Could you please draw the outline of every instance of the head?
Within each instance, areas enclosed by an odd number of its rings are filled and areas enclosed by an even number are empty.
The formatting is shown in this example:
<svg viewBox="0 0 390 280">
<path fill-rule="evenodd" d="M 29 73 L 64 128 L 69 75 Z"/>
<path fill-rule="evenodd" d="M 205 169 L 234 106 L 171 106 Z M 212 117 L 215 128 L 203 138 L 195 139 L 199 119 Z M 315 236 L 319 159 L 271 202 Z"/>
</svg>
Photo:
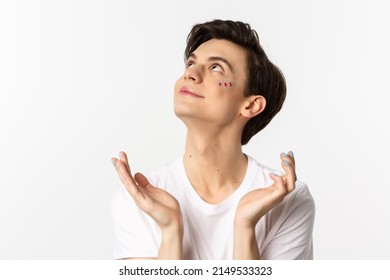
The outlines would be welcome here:
<svg viewBox="0 0 390 280">
<path fill-rule="evenodd" d="M 177 81 L 175 88 L 175 94 L 182 89 L 192 92 L 202 97 L 191 96 L 180 96 L 188 99 L 179 101 L 175 99 L 175 113 L 180 117 L 202 117 L 204 121 L 215 121 L 222 126 L 237 121 L 238 125 L 242 125 L 241 144 L 246 145 L 253 136 L 267 126 L 272 119 L 281 109 L 286 95 L 286 84 L 282 73 L 268 58 L 260 45 L 257 33 L 247 24 L 240 22 L 216 20 L 210 22 L 194 25 L 187 38 L 187 45 L 185 51 L 186 69 L 183 76 Z M 228 86 L 218 85 L 222 81 L 226 81 Z"/>
</svg>

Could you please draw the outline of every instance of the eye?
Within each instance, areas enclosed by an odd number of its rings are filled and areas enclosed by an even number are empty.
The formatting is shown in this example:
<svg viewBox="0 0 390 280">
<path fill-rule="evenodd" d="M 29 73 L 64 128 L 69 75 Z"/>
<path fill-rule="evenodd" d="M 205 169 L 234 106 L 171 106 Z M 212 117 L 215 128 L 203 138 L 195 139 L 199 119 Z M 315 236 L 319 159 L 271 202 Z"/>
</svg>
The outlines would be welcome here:
<svg viewBox="0 0 390 280">
<path fill-rule="evenodd" d="M 218 64 L 214 64 L 209 68 L 212 70 L 218 72 L 223 72 L 223 68 L 219 65 Z"/>
<path fill-rule="evenodd" d="M 194 62 L 193 64 L 193 61 L 187 61 L 185 65 L 186 68 L 191 68 L 189 67 L 193 66 Z"/>
</svg>

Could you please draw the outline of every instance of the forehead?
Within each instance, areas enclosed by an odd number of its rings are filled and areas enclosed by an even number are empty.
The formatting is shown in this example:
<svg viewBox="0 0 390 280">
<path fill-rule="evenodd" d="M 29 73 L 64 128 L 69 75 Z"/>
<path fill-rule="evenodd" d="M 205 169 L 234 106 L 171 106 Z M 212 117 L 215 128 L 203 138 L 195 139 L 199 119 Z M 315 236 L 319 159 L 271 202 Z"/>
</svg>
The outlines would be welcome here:
<svg viewBox="0 0 390 280">
<path fill-rule="evenodd" d="M 216 56 L 225 58 L 234 68 L 238 68 L 238 70 L 242 70 L 242 68 L 245 68 L 246 62 L 246 50 L 240 46 L 234 43 L 227 40 L 219 39 L 212 39 L 205 42 L 200 45 L 194 52 L 197 58 L 202 59 L 206 59 L 210 57 Z"/>
</svg>

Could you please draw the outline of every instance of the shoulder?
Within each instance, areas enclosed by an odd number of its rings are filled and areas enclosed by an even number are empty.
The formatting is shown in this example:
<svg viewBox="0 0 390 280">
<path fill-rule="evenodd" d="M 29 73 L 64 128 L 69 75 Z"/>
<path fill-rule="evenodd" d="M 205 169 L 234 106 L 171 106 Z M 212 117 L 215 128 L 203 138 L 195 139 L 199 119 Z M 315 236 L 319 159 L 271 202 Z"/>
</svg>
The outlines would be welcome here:
<svg viewBox="0 0 390 280">
<path fill-rule="evenodd" d="M 289 219 L 298 223 L 305 224 L 310 227 L 312 227 L 314 222 L 315 212 L 315 203 L 313 198 L 306 183 L 297 180 L 295 190 L 291 193 L 285 198 L 285 205 L 286 209 L 285 214 L 286 219 Z"/>
<path fill-rule="evenodd" d="M 118 188 L 114 193 L 111 198 L 111 203 L 110 205 L 111 209 L 111 213 L 114 218 L 117 218 L 123 216 L 123 213 L 127 213 L 132 212 L 137 210 L 137 208 L 135 204 L 133 199 L 126 189 L 124 185 L 120 183 Z"/>
<path fill-rule="evenodd" d="M 293 213 L 299 213 L 297 218 L 301 218 L 309 220 L 313 220 L 315 212 L 315 203 L 308 186 L 305 182 L 300 181 L 296 181 L 295 185 L 295 189 L 288 195 L 284 199 L 281 204 L 286 208 L 286 213 L 289 217 Z"/>
<path fill-rule="evenodd" d="M 293 195 L 292 202 L 295 204 L 300 205 L 304 205 L 307 207 L 314 208 L 315 207 L 314 200 L 309 190 L 309 188 L 307 184 L 301 181 L 297 181 L 295 190 L 293 191 Z"/>
<path fill-rule="evenodd" d="M 280 230 L 286 230 L 286 232 L 293 231 L 302 235 L 308 234 L 307 239 L 313 230 L 315 215 L 315 205 L 314 200 L 310 192 L 307 184 L 301 181 L 297 181 L 294 191 L 287 195 L 284 199 L 280 204 L 270 211 L 270 215 L 269 218 L 273 220 L 276 224 L 280 224 Z"/>
<path fill-rule="evenodd" d="M 181 185 L 186 175 L 185 174 L 182 158 L 177 158 L 179 159 L 174 160 L 167 164 L 161 166 L 145 173 L 144 175 L 146 176 L 151 184 L 157 187 L 167 190 L 174 186 Z"/>
<path fill-rule="evenodd" d="M 182 164 L 182 159 L 180 158 L 178 158 L 168 163 L 153 169 L 145 173 L 145 176 L 147 176 L 149 180 L 150 179 L 166 176 L 177 174 L 178 170 L 181 168 Z"/>
</svg>

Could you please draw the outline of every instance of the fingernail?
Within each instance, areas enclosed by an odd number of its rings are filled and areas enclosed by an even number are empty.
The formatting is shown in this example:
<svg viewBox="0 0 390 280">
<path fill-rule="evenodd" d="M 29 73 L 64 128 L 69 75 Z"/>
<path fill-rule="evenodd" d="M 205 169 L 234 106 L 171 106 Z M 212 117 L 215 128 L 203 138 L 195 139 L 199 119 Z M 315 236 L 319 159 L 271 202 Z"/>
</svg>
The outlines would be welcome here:
<svg viewBox="0 0 390 280">
<path fill-rule="evenodd" d="M 284 163 L 287 167 L 289 164 L 289 162 L 288 161 L 284 161 Z"/>
<path fill-rule="evenodd" d="M 111 159 L 111 161 L 113 165 L 114 167 L 115 165 L 115 163 L 113 159 Z"/>
<path fill-rule="evenodd" d="M 289 152 L 289 153 L 291 157 L 294 157 L 294 155 L 292 151 Z"/>
<path fill-rule="evenodd" d="M 122 157 L 122 155 L 120 151 L 118 154 L 118 158 L 121 159 Z"/>
<path fill-rule="evenodd" d="M 287 157 L 286 153 L 283 152 L 282 155 L 283 157 Z"/>
</svg>

